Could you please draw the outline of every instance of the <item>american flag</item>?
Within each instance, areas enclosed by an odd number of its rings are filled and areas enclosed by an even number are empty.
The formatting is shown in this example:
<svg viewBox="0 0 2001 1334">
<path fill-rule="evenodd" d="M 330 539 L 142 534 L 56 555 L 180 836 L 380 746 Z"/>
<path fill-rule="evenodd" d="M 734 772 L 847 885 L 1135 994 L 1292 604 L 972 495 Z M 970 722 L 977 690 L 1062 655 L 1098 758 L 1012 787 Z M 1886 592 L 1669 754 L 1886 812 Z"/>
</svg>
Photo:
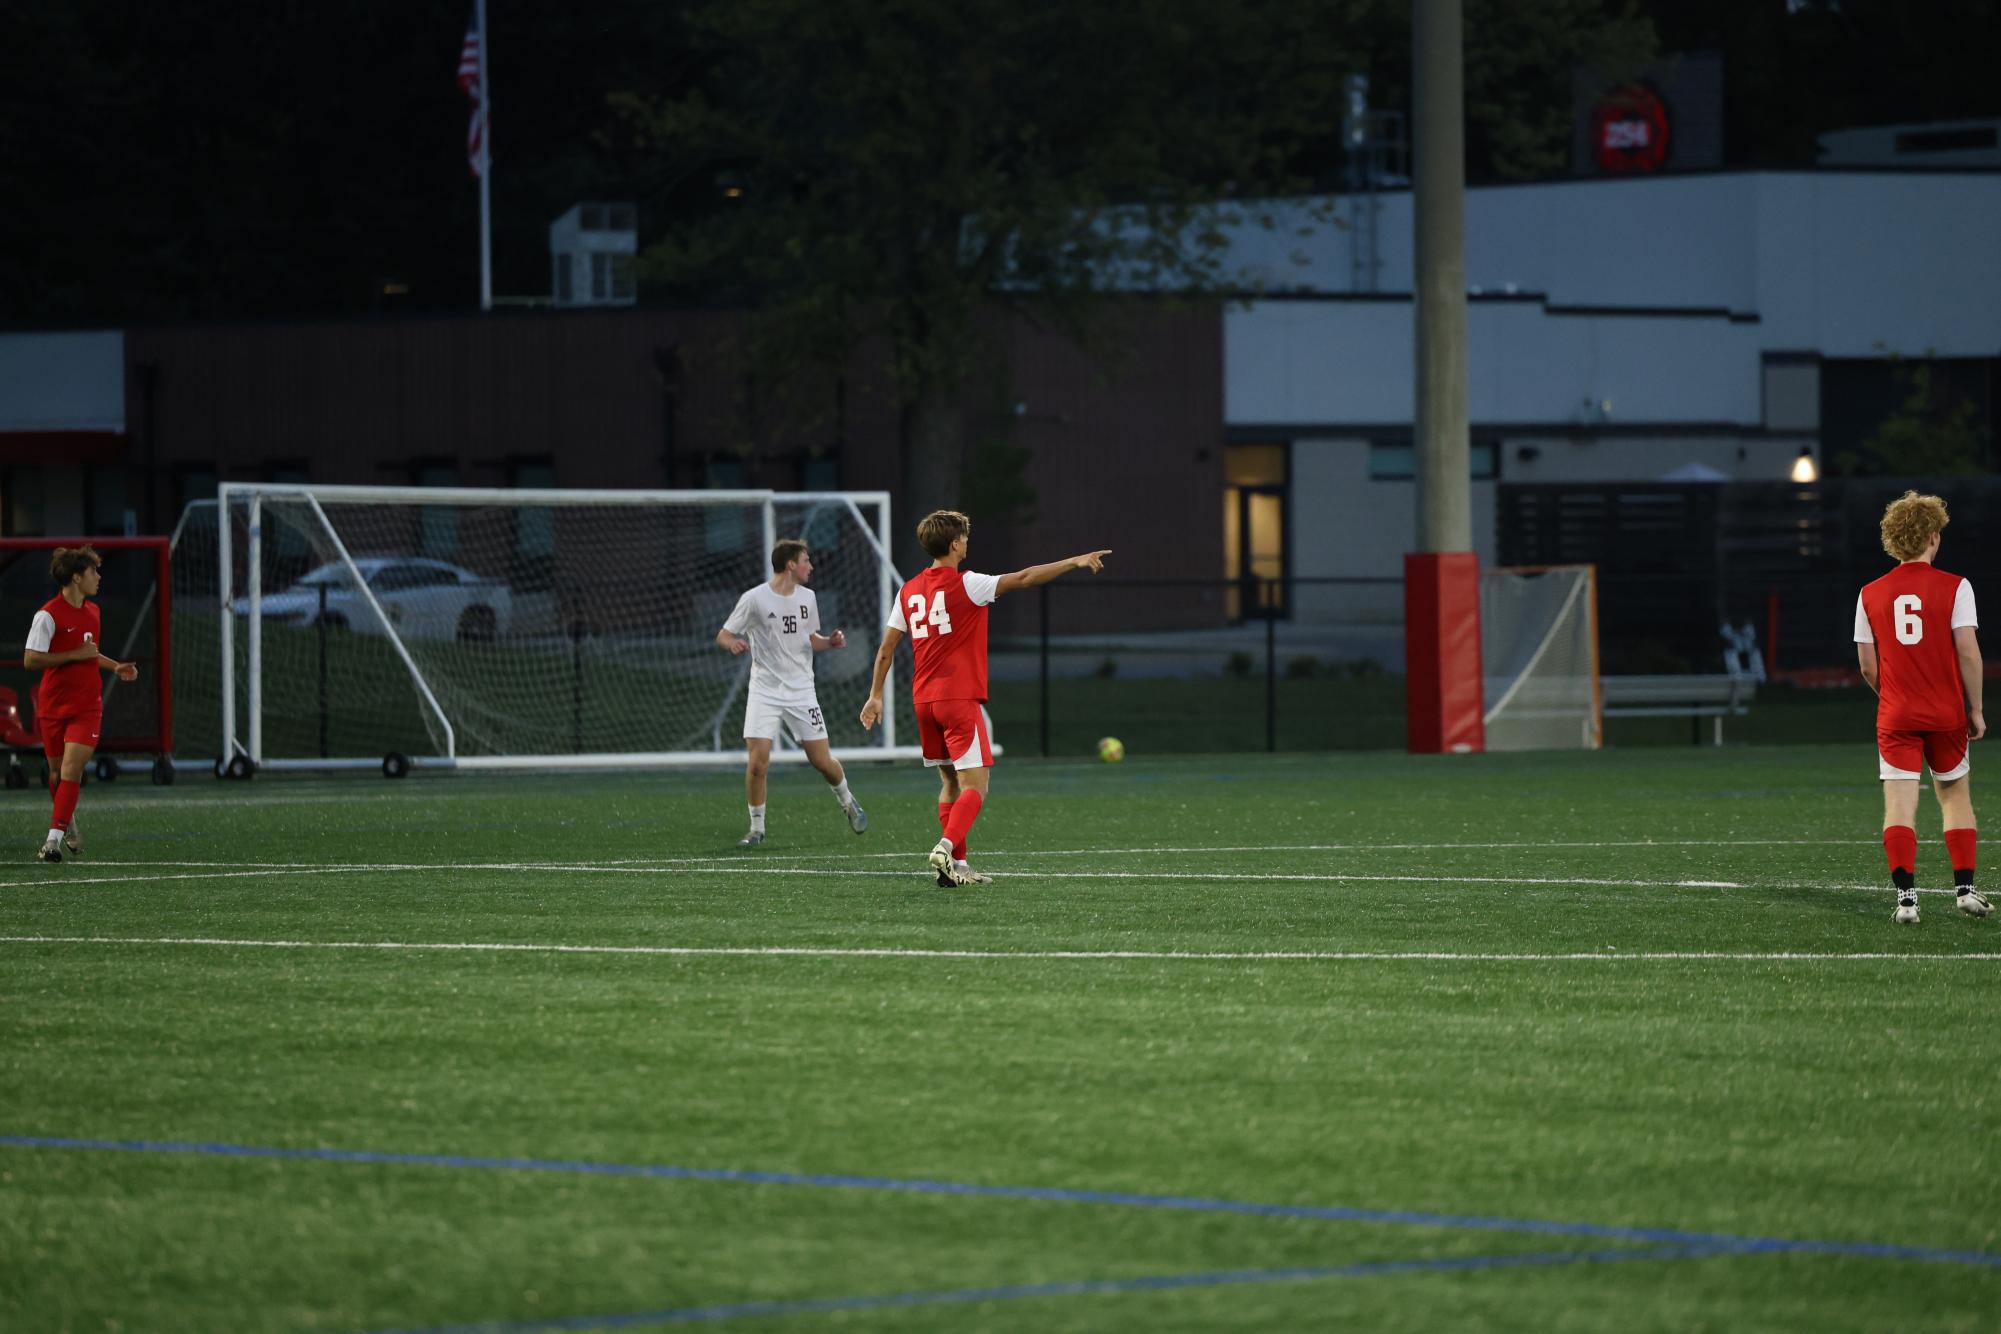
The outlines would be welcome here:
<svg viewBox="0 0 2001 1334">
<path fill-rule="evenodd" d="M 469 169 L 475 177 L 483 176 L 486 166 L 486 110 L 484 92 L 484 60 L 478 13 L 476 8 L 467 27 L 458 66 L 457 83 L 473 102 L 466 138 Z"/>
</svg>

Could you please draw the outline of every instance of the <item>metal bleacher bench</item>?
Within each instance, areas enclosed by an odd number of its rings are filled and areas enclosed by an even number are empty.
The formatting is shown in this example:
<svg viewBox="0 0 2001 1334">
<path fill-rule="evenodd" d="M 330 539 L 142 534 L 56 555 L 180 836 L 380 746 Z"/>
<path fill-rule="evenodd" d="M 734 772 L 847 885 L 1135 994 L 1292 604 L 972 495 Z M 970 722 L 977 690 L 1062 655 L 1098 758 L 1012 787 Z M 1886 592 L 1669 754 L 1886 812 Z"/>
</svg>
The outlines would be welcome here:
<svg viewBox="0 0 2001 1334">
<path fill-rule="evenodd" d="M 1700 744 L 1700 719 L 1707 716 L 1713 720 L 1713 745 L 1723 744 L 1723 718 L 1727 715 L 1745 715 L 1757 685 L 1752 675 L 1722 674 L 1680 674 L 1607 676 L 1600 677 L 1602 717 L 1685 716 L 1691 718 L 1693 742 Z"/>
</svg>

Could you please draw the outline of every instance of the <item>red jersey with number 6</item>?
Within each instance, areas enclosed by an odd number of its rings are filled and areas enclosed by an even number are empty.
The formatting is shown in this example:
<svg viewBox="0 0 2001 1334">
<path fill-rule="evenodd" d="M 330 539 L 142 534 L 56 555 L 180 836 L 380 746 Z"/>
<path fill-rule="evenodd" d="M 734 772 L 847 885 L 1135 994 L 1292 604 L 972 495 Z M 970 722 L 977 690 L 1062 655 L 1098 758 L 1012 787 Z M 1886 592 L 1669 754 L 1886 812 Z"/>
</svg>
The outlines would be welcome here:
<svg viewBox="0 0 2001 1334">
<path fill-rule="evenodd" d="M 36 698 L 36 718 L 87 718 L 101 714 L 103 697 L 100 669 L 94 658 L 44 669 Z M 88 599 L 79 607 L 72 607 L 61 594 L 48 601 L 34 616 L 26 647 L 36 651 L 58 654 L 101 643 L 99 608 Z"/>
<path fill-rule="evenodd" d="M 1953 630 L 1978 625 L 1971 582 L 1921 561 L 1905 562 L 1863 588 L 1857 600 L 1855 642 L 1876 644 L 1879 666 L 1878 729 L 1924 732 L 1957 730 L 1967 726 L 1964 691 Z"/>
<path fill-rule="evenodd" d="M 887 625 L 909 635 L 914 658 L 913 697 L 915 703 L 964 699 L 984 701 L 988 698 L 988 607 L 998 595 L 998 577 L 933 565 L 903 585 Z"/>
</svg>

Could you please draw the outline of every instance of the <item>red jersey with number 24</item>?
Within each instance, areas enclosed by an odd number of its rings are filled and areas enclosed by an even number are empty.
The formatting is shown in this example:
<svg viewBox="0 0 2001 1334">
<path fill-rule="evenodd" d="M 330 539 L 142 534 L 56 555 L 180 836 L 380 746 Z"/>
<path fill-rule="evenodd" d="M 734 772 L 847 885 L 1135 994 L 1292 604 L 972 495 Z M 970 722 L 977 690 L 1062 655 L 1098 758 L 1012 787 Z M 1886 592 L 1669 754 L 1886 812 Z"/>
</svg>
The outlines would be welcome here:
<svg viewBox="0 0 2001 1334">
<path fill-rule="evenodd" d="M 1878 728 L 1897 731 L 1951 731 L 1967 726 L 1964 693 L 1953 629 L 1978 624 L 1971 582 L 1919 560 L 1903 563 L 1863 588 L 1857 600 L 1855 640 L 1877 646 L 1879 673 Z"/>
<path fill-rule="evenodd" d="M 36 698 L 36 718 L 87 718 L 102 713 L 102 685 L 98 663 L 92 659 L 44 669 Z M 101 643 L 99 608 L 96 603 L 86 600 L 81 607 L 72 607 L 60 594 L 44 604 L 33 620 L 26 647 L 37 651 L 59 654 Z"/>
<path fill-rule="evenodd" d="M 897 605 L 886 624 L 909 635 L 914 658 L 913 697 L 915 703 L 962 699 L 985 701 L 988 697 L 988 608 L 998 595 L 998 577 L 933 565 L 910 580 L 900 589 Z"/>
</svg>

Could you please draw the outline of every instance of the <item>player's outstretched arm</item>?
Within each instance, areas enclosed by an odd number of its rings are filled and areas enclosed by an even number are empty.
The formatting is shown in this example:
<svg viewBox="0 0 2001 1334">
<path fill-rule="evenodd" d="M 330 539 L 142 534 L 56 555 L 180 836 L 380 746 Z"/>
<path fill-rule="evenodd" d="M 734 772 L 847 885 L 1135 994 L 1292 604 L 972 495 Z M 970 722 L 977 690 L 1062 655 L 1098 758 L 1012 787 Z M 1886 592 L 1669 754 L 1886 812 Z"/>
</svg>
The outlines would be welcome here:
<svg viewBox="0 0 2001 1334">
<path fill-rule="evenodd" d="M 884 632 L 883 639 L 874 662 L 870 692 L 860 712 L 860 722 L 867 731 L 881 718 L 883 711 L 882 691 L 893 661 L 895 648 L 903 637 L 903 632 L 893 627 L 887 627 Z"/>
<path fill-rule="evenodd" d="M 1969 725 L 1969 740 L 1979 740 L 1985 733 L 1983 692 L 1984 688 L 1984 662 L 1977 638 L 1977 629 L 1972 626 L 1959 626 L 1952 631 L 1968 703 Z"/>
<path fill-rule="evenodd" d="M 714 642 L 734 655 L 739 655 L 748 650 L 749 646 L 748 640 L 738 636 L 725 628 L 718 631 Z"/>
<path fill-rule="evenodd" d="M 1095 573 L 1103 569 L 1103 558 L 1111 554 L 1110 548 L 1081 554 L 1062 560 L 1026 568 L 1003 576 L 999 579 L 995 596 L 1000 596 L 1015 590 L 1029 588 L 1048 583 L 1070 571 L 1087 569 Z"/>
</svg>

